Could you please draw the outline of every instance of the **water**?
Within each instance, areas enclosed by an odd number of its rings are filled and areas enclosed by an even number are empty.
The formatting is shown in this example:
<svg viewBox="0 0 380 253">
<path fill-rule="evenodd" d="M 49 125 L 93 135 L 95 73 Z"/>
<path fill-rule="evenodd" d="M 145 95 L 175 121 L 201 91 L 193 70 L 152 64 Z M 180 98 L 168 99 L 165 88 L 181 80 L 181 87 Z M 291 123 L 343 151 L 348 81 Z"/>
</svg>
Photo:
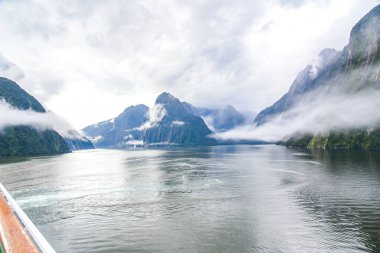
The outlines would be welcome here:
<svg viewBox="0 0 380 253">
<path fill-rule="evenodd" d="M 380 252 L 380 152 L 339 151 L 325 152 L 309 152 L 289 149 L 279 146 L 222 146 L 218 147 L 126 151 L 104 150 L 87 151 L 58 156 L 26 159 L 2 159 L 0 167 L 0 179 L 28 215 L 58 252 L 268 252 Z"/>
</svg>

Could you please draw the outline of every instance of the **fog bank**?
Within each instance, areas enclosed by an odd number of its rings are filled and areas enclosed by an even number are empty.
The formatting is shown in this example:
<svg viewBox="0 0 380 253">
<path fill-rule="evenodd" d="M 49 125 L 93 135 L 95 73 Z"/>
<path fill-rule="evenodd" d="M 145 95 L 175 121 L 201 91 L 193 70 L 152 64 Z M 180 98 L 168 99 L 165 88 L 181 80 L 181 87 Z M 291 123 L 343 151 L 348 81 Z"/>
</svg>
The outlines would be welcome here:
<svg viewBox="0 0 380 253">
<path fill-rule="evenodd" d="M 4 101 L 0 101 L 0 131 L 4 129 L 5 127 L 21 125 L 26 125 L 34 127 L 40 130 L 51 129 L 55 130 L 59 133 L 64 137 L 70 137 L 73 135 L 70 132 L 73 128 L 68 122 L 59 116 L 52 112 L 42 113 L 37 112 L 30 110 L 20 110 L 11 106 Z"/>
<path fill-rule="evenodd" d="M 307 96 L 293 108 L 275 117 L 263 125 L 257 127 L 253 126 L 248 126 L 234 129 L 230 131 L 213 135 L 216 138 L 222 140 L 258 140 L 270 142 L 274 142 L 286 139 L 296 133 L 314 134 L 323 133 L 333 130 L 359 129 L 375 127 L 380 124 L 380 90 L 368 90 L 353 94 L 346 94 L 316 97 L 314 93 Z"/>
</svg>

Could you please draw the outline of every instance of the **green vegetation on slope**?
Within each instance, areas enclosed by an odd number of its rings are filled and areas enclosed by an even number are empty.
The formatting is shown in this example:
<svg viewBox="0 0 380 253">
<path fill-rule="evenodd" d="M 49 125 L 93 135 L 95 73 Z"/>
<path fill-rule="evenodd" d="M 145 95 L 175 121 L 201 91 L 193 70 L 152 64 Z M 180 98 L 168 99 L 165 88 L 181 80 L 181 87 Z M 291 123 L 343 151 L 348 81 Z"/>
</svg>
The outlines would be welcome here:
<svg viewBox="0 0 380 253">
<path fill-rule="evenodd" d="M 38 155 L 48 155 L 60 153 L 66 153 L 70 152 L 69 148 L 68 148 L 64 139 L 56 132 L 52 130 L 48 130 L 40 131 L 29 126 L 16 126 L 14 127 L 8 127 L 3 129 L 0 133 L 0 156 L 15 156 Z"/>
<path fill-rule="evenodd" d="M 291 138 L 282 144 L 284 144 L 287 146 L 303 148 L 316 149 L 380 149 L 380 129 L 375 129 L 373 130 L 357 130 L 337 131 L 331 132 L 327 134 L 321 134 L 313 136 L 309 135 L 303 135 Z"/>
</svg>

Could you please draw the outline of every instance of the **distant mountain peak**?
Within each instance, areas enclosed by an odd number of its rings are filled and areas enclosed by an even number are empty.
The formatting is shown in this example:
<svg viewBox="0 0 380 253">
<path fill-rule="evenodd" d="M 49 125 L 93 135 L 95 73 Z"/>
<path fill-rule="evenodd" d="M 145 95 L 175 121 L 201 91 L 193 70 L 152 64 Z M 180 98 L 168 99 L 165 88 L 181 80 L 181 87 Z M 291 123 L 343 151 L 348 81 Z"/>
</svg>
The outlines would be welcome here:
<svg viewBox="0 0 380 253">
<path fill-rule="evenodd" d="M 139 104 L 137 105 L 132 105 L 128 107 L 124 110 L 122 114 L 119 115 L 119 116 L 127 113 L 139 111 L 145 111 L 149 109 L 149 107 L 143 104 Z"/>
<path fill-rule="evenodd" d="M 167 92 L 164 92 L 162 93 L 158 96 L 156 100 L 156 104 L 163 104 L 174 103 L 172 102 L 176 103 L 180 103 L 180 100 L 175 97 L 171 94 Z"/>
<path fill-rule="evenodd" d="M 145 108 L 149 107 L 143 104 L 139 104 L 137 105 L 132 105 L 126 108 L 125 110 L 127 110 L 139 108 Z"/>
<path fill-rule="evenodd" d="M 326 48 L 322 50 L 319 54 L 319 56 L 325 59 L 332 56 L 333 55 L 335 55 L 339 52 L 335 49 L 331 48 Z"/>
<path fill-rule="evenodd" d="M 236 108 L 232 105 L 228 104 L 229 105 L 225 106 L 224 110 L 226 111 L 237 112 Z"/>
</svg>

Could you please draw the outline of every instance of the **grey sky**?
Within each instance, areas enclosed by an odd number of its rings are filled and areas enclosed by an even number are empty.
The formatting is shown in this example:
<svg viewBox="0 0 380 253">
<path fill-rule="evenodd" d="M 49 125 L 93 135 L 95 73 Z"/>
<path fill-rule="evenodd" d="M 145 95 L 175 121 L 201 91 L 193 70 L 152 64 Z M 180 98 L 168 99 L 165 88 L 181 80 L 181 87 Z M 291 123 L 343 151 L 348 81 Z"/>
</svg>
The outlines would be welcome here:
<svg viewBox="0 0 380 253">
<path fill-rule="evenodd" d="M 78 128 L 115 116 L 130 104 L 144 103 L 150 106 L 159 93 L 167 91 L 184 100 L 199 106 L 216 107 L 231 103 L 243 111 L 258 111 L 271 104 L 286 92 L 298 71 L 314 59 L 323 48 L 330 47 L 341 49 L 347 43 L 351 27 L 379 1 L 371 0 L 323 0 L 319 1 L 297 0 L 288 1 L 282 0 L 238 0 L 234 1 L 220 0 L 169 1 L 165 0 L 90 0 L 78 1 L 62 0 L 58 1 L 38 0 L 2 0 L 0 4 L 0 53 L 19 67 L 23 73 L 17 81 L 38 98 L 50 109 L 64 117 Z"/>
</svg>

